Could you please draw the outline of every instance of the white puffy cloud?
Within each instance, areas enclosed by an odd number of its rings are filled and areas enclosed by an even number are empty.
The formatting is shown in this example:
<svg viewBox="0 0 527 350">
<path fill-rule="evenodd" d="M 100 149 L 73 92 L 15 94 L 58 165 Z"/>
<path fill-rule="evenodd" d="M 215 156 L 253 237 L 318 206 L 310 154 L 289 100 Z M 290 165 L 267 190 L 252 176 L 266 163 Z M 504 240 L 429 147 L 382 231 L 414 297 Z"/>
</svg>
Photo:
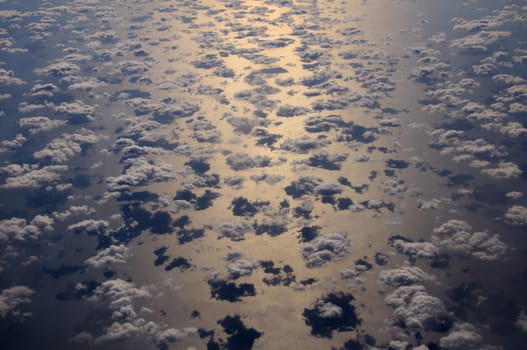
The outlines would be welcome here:
<svg viewBox="0 0 527 350">
<path fill-rule="evenodd" d="M 506 74 L 497 74 L 492 77 L 492 78 L 494 82 L 505 85 L 512 85 L 521 84 L 525 82 L 525 79 L 519 76 L 517 76 Z"/>
<path fill-rule="evenodd" d="M 67 219 L 72 216 L 83 215 L 91 215 L 95 213 L 95 209 L 94 208 L 87 205 L 82 205 L 78 206 L 72 206 L 64 211 L 60 212 L 55 211 L 54 213 L 53 211 L 53 217 L 59 221 L 63 221 Z"/>
<path fill-rule="evenodd" d="M 516 103 L 512 103 L 509 105 L 508 112 L 512 114 L 522 114 L 527 113 L 527 105 L 523 104 L 524 103 L 514 102 Z"/>
<path fill-rule="evenodd" d="M 237 221 L 231 220 L 233 221 L 222 221 L 218 223 L 211 225 L 210 228 L 218 232 L 219 237 L 225 237 L 229 238 L 234 241 L 239 241 L 244 239 L 244 234 L 252 230 L 253 230 L 252 224 L 247 221 Z"/>
<path fill-rule="evenodd" d="M 43 84 L 38 83 L 34 85 L 33 86 L 30 91 L 30 95 L 34 97 L 51 97 L 59 90 L 57 86 L 51 83 Z"/>
<path fill-rule="evenodd" d="M 24 128 L 29 130 L 30 134 L 34 134 L 45 131 L 48 131 L 66 124 L 66 121 L 60 120 L 54 120 L 47 117 L 41 116 L 37 116 L 33 117 L 19 118 L 19 123 L 20 127 Z"/>
<path fill-rule="evenodd" d="M 496 260 L 508 251 L 506 244 L 501 241 L 499 236 L 485 231 L 481 232 L 472 232 L 471 226 L 463 220 L 450 220 L 439 227 L 433 230 L 431 241 L 438 247 L 443 250 L 464 254 L 470 254 L 475 257 L 484 260 Z"/>
<path fill-rule="evenodd" d="M 226 161 L 230 168 L 237 171 L 257 167 L 265 167 L 273 165 L 272 159 L 266 156 L 258 156 L 252 157 L 247 154 L 236 153 L 236 154 L 229 155 L 226 159 Z"/>
<path fill-rule="evenodd" d="M 463 37 L 452 41 L 451 47 L 460 49 L 465 51 L 476 52 L 486 52 L 489 46 L 497 42 L 502 39 L 510 36 L 512 32 L 506 31 L 493 31 L 483 30 L 474 34 Z"/>
<path fill-rule="evenodd" d="M 176 102 L 174 99 L 169 101 L 163 102 L 157 105 L 154 111 L 154 116 L 159 119 L 164 120 L 172 121 L 174 119 L 184 118 L 189 117 L 196 113 L 200 108 L 198 105 L 192 104 L 188 102 Z"/>
<path fill-rule="evenodd" d="M 302 255 L 306 262 L 306 266 L 310 268 L 324 265 L 326 262 L 343 257 L 351 253 L 351 248 L 350 243 L 345 234 L 341 233 L 331 233 L 327 234 L 324 234 L 317 237 L 313 240 L 305 244 L 302 248 Z"/>
<path fill-rule="evenodd" d="M 127 75 L 140 74 L 148 71 L 149 69 L 148 65 L 147 65 L 143 62 L 133 60 L 130 60 L 126 61 L 122 61 L 116 64 L 114 68 L 124 75 Z"/>
<path fill-rule="evenodd" d="M 452 130 L 437 129 L 431 132 L 434 139 L 432 146 L 439 149 L 442 154 L 451 154 L 454 161 L 459 162 L 467 163 L 471 166 L 481 168 L 481 173 L 497 179 L 518 177 L 522 173 L 517 165 L 509 161 L 503 160 L 507 153 L 505 147 L 495 145 L 481 138 L 471 140 L 467 140 L 466 136 L 464 131 L 456 130 Z M 488 123 L 482 127 L 494 129 L 497 124 L 497 129 L 501 132 L 502 125 L 498 123 Z M 504 130 L 504 132 L 522 132 L 513 126 L 515 125 L 511 123 L 504 128 L 513 127 L 510 129 Z"/>
<path fill-rule="evenodd" d="M 407 191 L 408 187 L 402 181 L 398 181 L 391 179 L 387 179 L 389 180 L 385 180 L 382 184 L 382 188 L 384 192 L 390 195 L 398 195 Z"/>
<path fill-rule="evenodd" d="M 432 198 L 434 199 L 428 200 L 418 199 L 417 201 L 417 205 L 418 209 L 423 210 L 431 210 L 440 208 L 442 204 L 442 199 Z"/>
<path fill-rule="evenodd" d="M 0 173 L 7 175 L 7 177 L 4 184 L 0 185 L 0 188 L 6 188 L 10 189 L 17 188 L 25 188 L 38 189 L 44 187 L 48 189 L 62 190 L 70 188 L 65 184 L 61 184 L 62 175 L 68 170 L 68 166 L 59 165 L 45 166 L 40 168 L 36 165 L 24 164 L 10 164 L 10 165 L 0 168 Z"/>
<path fill-rule="evenodd" d="M 36 215 L 29 223 L 23 218 L 12 217 L 12 218 L 0 221 L 0 240 L 8 243 L 15 241 L 21 242 L 38 239 L 42 233 L 48 233 L 53 231 L 54 227 L 54 220 L 48 216 L 42 215 Z"/>
<path fill-rule="evenodd" d="M 341 316 L 343 312 L 342 308 L 330 302 L 323 302 L 322 300 L 320 301 L 324 303 L 318 308 L 319 314 L 319 316 L 323 318 L 337 318 Z"/>
<path fill-rule="evenodd" d="M 526 207 L 519 205 L 514 205 L 508 209 L 504 216 L 504 220 L 508 225 L 515 226 L 527 226 L 527 207 Z"/>
<path fill-rule="evenodd" d="M 268 174 L 264 172 L 261 173 L 252 175 L 251 174 L 250 179 L 253 181 L 257 183 L 262 182 L 264 182 L 270 185 L 273 185 L 277 183 L 282 181 L 285 177 L 286 176 L 275 174 Z"/>
<path fill-rule="evenodd" d="M 3 289 L 0 293 L 0 317 L 4 317 L 10 314 L 16 316 L 28 316 L 28 314 L 21 314 L 20 311 L 16 310 L 19 305 L 22 304 L 31 302 L 30 297 L 35 291 L 25 286 L 14 286 L 9 288 Z"/>
<path fill-rule="evenodd" d="M 398 268 L 380 271 L 379 276 L 379 283 L 381 290 L 386 286 L 390 286 L 395 287 L 412 285 L 422 283 L 426 281 L 433 280 L 433 276 L 428 274 L 420 268 L 416 266 L 409 266 L 405 265 Z"/>
<path fill-rule="evenodd" d="M 521 175 L 522 172 L 517 165 L 511 162 L 499 162 L 496 168 L 488 168 L 481 171 L 482 173 L 496 179 L 502 179 L 515 178 Z"/>
<path fill-rule="evenodd" d="M 408 328 L 412 330 L 436 330 L 441 328 L 450 321 L 449 319 L 445 305 L 439 298 L 429 295 L 426 291 L 425 287 L 421 285 L 413 285 L 409 286 L 402 286 L 398 288 L 385 298 L 385 303 L 389 306 L 395 309 L 393 314 L 394 324 L 402 323 Z"/>
<path fill-rule="evenodd" d="M 81 234 L 85 233 L 91 235 L 97 235 L 104 234 L 109 227 L 109 223 L 105 220 L 101 220 L 87 219 L 68 226 L 67 231 L 76 234 Z"/>
<path fill-rule="evenodd" d="M 40 151 L 34 152 L 33 156 L 37 159 L 48 159 L 54 163 L 64 163 L 70 158 L 80 154 L 82 151 L 84 146 L 96 143 L 98 138 L 93 131 L 85 129 L 80 129 L 77 133 L 71 134 L 64 134 L 59 137 L 54 139 L 49 143 Z"/>
<path fill-rule="evenodd" d="M 160 147 L 141 146 L 136 144 L 136 143 L 133 139 L 125 138 L 118 138 L 114 143 L 110 149 L 115 152 L 119 152 L 123 157 L 131 158 L 136 157 L 147 155 L 161 155 L 170 153 L 170 151 Z"/>
<path fill-rule="evenodd" d="M 74 75 L 80 72 L 80 67 L 74 63 L 63 61 L 65 62 L 59 62 L 51 64 L 41 69 L 35 69 L 35 73 L 40 75 L 44 75 L 58 77 L 62 77 L 70 75 Z"/>
<path fill-rule="evenodd" d="M 92 105 L 85 104 L 83 101 L 78 100 L 71 102 L 64 102 L 59 105 L 54 107 L 57 112 L 67 114 L 73 116 L 80 116 L 85 117 L 91 120 L 96 111 L 96 107 Z"/>
<path fill-rule="evenodd" d="M 18 85 L 22 85 L 26 83 L 21 79 L 16 77 L 15 76 L 13 71 L 9 71 L 3 68 L 0 68 L 0 86 Z"/>
<path fill-rule="evenodd" d="M 429 242 L 417 242 L 409 241 L 401 239 L 395 239 L 391 241 L 391 245 L 400 253 L 409 256 L 413 258 L 433 258 L 439 254 L 439 249 L 433 244 Z"/>
<path fill-rule="evenodd" d="M 14 151 L 15 150 L 23 146 L 27 140 L 28 139 L 21 134 L 17 134 L 14 139 L 10 140 L 6 140 L 0 141 L 0 152 Z"/>
<path fill-rule="evenodd" d="M 522 136 L 527 134 L 527 128 L 523 127 L 524 126 L 520 123 L 516 122 L 511 122 L 502 126 L 499 130 L 501 133 L 509 137 L 514 138 L 518 138 Z M 526 111 L 527 113 L 527 108 Z"/>
<path fill-rule="evenodd" d="M 100 251 L 95 255 L 87 259 L 85 263 L 93 267 L 97 268 L 106 267 L 113 264 L 122 263 L 126 263 L 127 259 L 129 255 L 129 248 L 124 245 L 112 245 Z"/>
<path fill-rule="evenodd" d="M 89 79 L 77 82 L 72 84 L 68 86 L 68 90 L 89 91 L 91 91 L 106 85 L 105 83 L 95 78 L 89 78 Z"/>
<path fill-rule="evenodd" d="M 229 186 L 230 186 L 236 189 L 242 188 L 245 180 L 246 179 L 242 176 L 228 176 L 224 177 L 224 183 Z"/>
<path fill-rule="evenodd" d="M 141 186 L 146 185 L 151 182 L 161 182 L 175 179 L 175 173 L 174 168 L 171 164 L 165 163 L 156 163 L 153 161 L 149 161 L 143 158 L 131 158 L 124 161 L 125 167 L 124 172 L 122 175 L 115 177 L 109 177 L 106 179 L 109 191 L 120 191 L 128 189 L 133 186 Z"/>
<path fill-rule="evenodd" d="M 513 191 L 506 193 L 506 198 L 514 200 L 520 199 L 525 195 L 522 192 L 518 191 Z"/>
<path fill-rule="evenodd" d="M 455 324 L 453 328 L 447 336 L 441 338 L 439 342 L 441 349 L 450 350 L 462 350 L 480 348 L 477 347 L 482 340 L 482 336 L 478 331 L 472 324 L 468 323 L 459 323 Z"/>
<path fill-rule="evenodd" d="M 230 259 L 230 260 L 227 266 L 231 278 L 235 279 L 242 276 L 246 276 L 251 275 L 253 270 L 259 266 L 256 262 L 243 258 L 241 256 L 234 259 Z"/>
<path fill-rule="evenodd" d="M 163 323 L 157 323 L 146 319 L 151 313 L 144 307 L 138 311 L 136 303 L 152 298 L 153 287 L 149 286 L 144 286 L 138 287 L 133 283 L 120 279 L 106 280 L 95 290 L 94 295 L 91 299 L 106 302 L 108 307 L 112 313 L 109 320 L 110 324 L 103 329 L 102 334 L 94 335 L 84 332 L 71 340 L 76 341 L 83 341 L 92 342 L 96 344 L 103 344 L 114 341 L 121 341 L 140 337 L 149 339 L 158 344 L 161 342 L 174 342 L 180 340 L 197 333 L 197 329 L 192 327 L 186 327 L 182 329 L 169 328 Z"/>
<path fill-rule="evenodd" d="M 304 136 L 299 138 L 294 138 L 288 139 L 281 144 L 280 148 L 289 152 L 302 153 L 307 153 L 311 150 L 317 149 L 325 146 L 331 143 L 330 141 L 326 139 L 312 138 L 308 136 Z"/>
</svg>

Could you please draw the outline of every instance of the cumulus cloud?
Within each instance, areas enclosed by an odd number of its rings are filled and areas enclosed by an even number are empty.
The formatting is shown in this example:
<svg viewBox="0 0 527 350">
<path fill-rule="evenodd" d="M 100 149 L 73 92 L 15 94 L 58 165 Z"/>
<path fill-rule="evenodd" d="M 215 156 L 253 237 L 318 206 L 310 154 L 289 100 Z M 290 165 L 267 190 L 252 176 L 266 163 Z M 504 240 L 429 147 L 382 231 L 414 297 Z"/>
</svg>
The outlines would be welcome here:
<svg viewBox="0 0 527 350">
<path fill-rule="evenodd" d="M 13 71 L 9 71 L 3 68 L 0 68 L 0 86 L 21 85 L 25 84 L 25 83 L 22 79 L 18 78 L 15 76 Z"/>
<path fill-rule="evenodd" d="M 89 120 L 93 119 L 93 115 L 94 115 L 96 111 L 96 107 L 92 105 L 85 104 L 84 102 L 79 100 L 71 102 L 64 102 L 59 105 L 54 107 L 57 112 L 62 113 L 73 116 L 80 117 L 85 117 Z"/>
<path fill-rule="evenodd" d="M 522 192 L 518 191 L 512 191 L 505 194 L 508 199 L 517 200 L 523 198 L 524 194 Z"/>
<path fill-rule="evenodd" d="M 401 267 L 393 269 L 385 270 L 380 271 L 379 276 L 379 283 L 381 290 L 386 286 L 398 287 L 402 286 L 406 286 L 423 283 L 427 281 L 433 280 L 433 276 L 428 274 L 420 268 L 416 266 L 408 266 L 406 265 Z"/>
<path fill-rule="evenodd" d="M 468 323 L 456 323 L 453 328 L 447 336 L 441 338 L 439 342 L 442 349 L 449 350 L 458 350 L 473 349 L 482 342 L 482 336 L 478 331 L 472 324 Z"/>
<path fill-rule="evenodd" d="M 266 167 L 272 165 L 272 158 L 265 156 L 258 156 L 252 157 L 247 154 L 238 153 L 230 155 L 225 159 L 230 168 L 237 171 L 257 167 Z"/>
<path fill-rule="evenodd" d="M 421 330 L 429 330 L 443 332 L 447 331 L 451 326 L 452 321 L 448 316 L 447 310 L 443 302 L 439 298 L 429 295 L 426 291 L 425 287 L 421 285 L 412 285 L 408 286 L 401 286 L 394 291 L 385 298 L 385 303 L 390 307 L 395 309 L 392 317 L 395 325 L 404 325 L 404 327 L 414 331 Z"/>
<path fill-rule="evenodd" d="M 68 166 L 59 165 L 45 166 L 40 168 L 36 165 L 24 164 L 10 164 L 10 165 L 0 168 L 0 173 L 1 173 L 7 176 L 4 184 L 0 185 L 0 188 L 14 189 L 15 188 L 22 188 L 37 189 L 45 187 L 47 189 L 63 190 L 70 188 L 65 184 L 60 184 L 64 172 L 68 171 Z"/>
<path fill-rule="evenodd" d="M 83 147 L 96 143 L 98 138 L 93 131 L 85 129 L 80 129 L 77 133 L 71 134 L 64 134 L 60 137 L 54 139 L 41 150 L 34 153 L 33 155 L 36 159 L 43 160 L 43 159 L 51 161 L 53 163 L 64 163 L 70 158 L 79 154 L 83 151 Z"/>
<path fill-rule="evenodd" d="M 33 117 L 20 118 L 18 122 L 21 128 L 28 129 L 30 134 L 34 134 L 45 131 L 48 131 L 58 127 L 64 126 L 67 121 L 50 119 L 50 118 L 42 116 L 37 116 Z"/>
<path fill-rule="evenodd" d="M 114 264 L 121 263 L 126 263 L 127 259 L 129 255 L 129 248 L 124 245 L 112 245 L 100 251 L 95 255 L 87 259 L 85 263 L 95 268 L 107 267 Z"/>
<path fill-rule="evenodd" d="M 92 335 L 85 332 L 78 336 L 73 340 L 92 342 L 96 344 L 104 344 L 108 342 L 119 341 L 136 338 L 146 338 L 156 343 L 174 342 L 197 333 L 197 328 L 188 327 L 181 329 L 168 328 L 164 323 L 156 323 L 147 319 L 150 312 L 144 308 L 138 310 L 136 303 L 152 298 L 153 287 L 142 286 L 138 288 L 134 283 L 119 279 L 112 279 L 104 282 L 95 290 L 91 300 L 105 301 L 111 312 L 109 320 L 110 324 L 104 327 L 102 334 Z"/>
<path fill-rule="evenodd" d="M 254 229 L 251 223 L 247 221 L 237 221 L 231 220 L 233 221 L 222 221 L 218 223 L 211 225 L 210 228 L 218 232 L 219 237 L 226 237 L 234 241 L 239 241 L 244 239 L 244 234 Z"/>
<path fill-rule="evenodd" d="M 126 75 L 140 74 L 148 71 L 149 69 L 148 65 L 146 63 L 139 61 L 131 60 L 127 60 L 129 61 L 122 61 L 118 63 L 115 65 L 115 69 L 121 73 L 121 74 Z"/>
<path fill-rule="evenodd" d="M 82 205 L 78 206 L 72 206 L 64 211 L 60 212 L 55 211 L 54 213 L 53 211 L 53 217 L 59 221 L 63 221 L 67 219 L 72 216 L 83 215 L 91 215 L 95 213 L 95 209 L 94 208 L 87 205 Z"/>
<path fill-rule="evenodd" d="M 463 37 L 452 41 L 451 47 L 460 49 L 464 51 L 481 53 L 479 52 L 486 52 L 490 46 L 502 39 L 509 37 L 512 33 L 508 31 L 495 31 L 483 30 L 474 34 Z"/>
<path fill-rule="evenodd" d="M 236 279 L 242 276 L 246 276 L 251 275 L 253 270 L 259 266 L 259 264 L 249 259 L 244 258 L 239 254 L 231 254 L 227 256 L 228 263 L 227 267 L 231 278 Z"/>
<path fill-rule="evenodd" d="M 100 87 L 102 87 L 106 85 L 107 84 L 95 78 L 88 78 L 88 79 L 77 82 L 72 84 L 68 86 L 68 90 L 70 90 L 85 91 L 90 92 Z"/>
<path fill-rule="evenodd" d="M 490 233 L 485 231 L 481 232 L 472 232 L 471 226 L 463 220 L 450 220 L 439 227 L 433 230 L 431 241 L 438 247 L 443 250 L 464 254 L 468 253 L 477 258 L 484 260 L 496 260 L 508 251 L 506 244 L 501 241 L 499 235 Z"/>
<path fill-rule="evenodd" d="M 311 176 L 299 176 L 298 180 L 294 181 L 289 185 L 285 189 L 286 193 L 294 198 L 299 198 L 305 195 L 313 194 L 315 189 L 322 181 L 321 179 Z"/>
<path fill-rule="evenodd" d="M 30 95 L 33 97 L 51 97 L 59 90 L 57 86 L 53 84 L 49 83 L 45 84 L 40 84 L 38 83 L 34 85 L 33 86 L 30 91 Z"/>
<path fill-rule="evenodd" d="M 192 116 L 201 108 L 197 105 L 186 102 L 178 102 L 174 100 L 163 100 L 165 101 L 156 106 L 153 114 L 155 119 L 156 120 L 161 123 L 168 123 L 180 118 L 186 118 Z"/>
<path fill-rule="evenodd" d="M 26 143 L 27 139 L 26 137 L 25 137 L 21 134 L 17 134 L 14 139 L 10 140 L 4 140 L 0 142 L 0 152 L 14 151 L 15 150 L 20 148 Z"/>
<path fill-rule="evenodd" d="M 511 162 L 499 162 L 498 166 L 495 168 L 482 169 L 484 170 L 480 171 L 484 174 L 497 179 L 502 179 L 515 178 L 521 175 L 522 172 L 517 165 Z"/>
<path fill-rule="evenodd" d="M 395 248 L 399 253 L 409 256 L 413 259 L 418 258 L 433 258 L 439 254 L 439 249 L 433 244 L 429 242 L 415 242 L 411 240 L 396 236 L 391 238 L 389 242 L 391 246 Z"/>
<path fill-rule="evenodd" d="M 508 209 L 504 216 L 504 220 L 508 225 L 515 226 L 527 226 L 527 207 L 526 207 L 519 205 L 514 205 Z"/>
<path fill-rule="evenodd" d="M 434 199 L 428 200 L 418 199 L 417 201 L 417 205 L 418 209 L 423 210 L 431 210 L 440 208 L 442 204 L 442 199 L 432 198 Z"/>
<path fill-rule="evenodd" d="M 277 183 L 282 181 L 285 177 L 285 176 L 274 174 L 268 174 L 264 172 L 263 172 L 259 174 L 251 175 L 250 178 L 251 180 L 257 183 L 262 182 L 264 182 L 270 185 L 273 185 Z"/>
<path fill-rule="evenodd" d="M 109 226 L 108 222 L 104 220 L 87 219 L 68 226 L 67 231 L 75 234 L 79 234 L 98 235 L 105 234 Z"/>
<path fill-rule="evenodd" d="M 143 158 L 132 158 L 130 159 L 126 159 L 124 163 L 125 167 L 122 175 L 115 177 L 109 177 L 106 179 L 109 191 L 122 191 L 134 186 L 140 186 L 145 185 L 151 182 L 161 182 L 175 179 L 174 169 L 172 165 L 167 163 L 156 163 L 153 161 L 149 161 Z"/>
<path fill-rule="evenodd" d="M 51 64 L 41 69 L 35 69 L 35 73 L 42 75 L 57 77 L 61 77 L 78 74 L 80 71 L 80 67 L 74 63 L 63 61 L 64 62 L 59 62 Z"/>
<path fill-rule="evenodd" d="M 341 233 L 330 233 L 328 234 L 324 234 L 319 236 L 307 243 L 302 248 L 302 255 L 306 262 L 306 266 L 310 268 L 321 266 L 328 262 L 345 256 L 351 253 L 351 248 L 350 243 L 345 234 Z"/>
<path fill-rule="evenodd" d="M 0 293 L 0 317 L 6 317 L 7 315 L 20 316 L 29 316 L 31 313 L 22 313 L 19 311 L 17 309 L 19 305 L 31 302 L 31 297 L 35 290 L 29 288 L 25 286 L 14 286 L 9 288 L 3 289 Z"/>
<path fill-rule="evenodd" d="M 340 116 L 336 115 L 331 115 L 327 116 L 316 116 L 307 118 L 304 123 L 306 131 L 312 133 L 326 132 L 334 129 L 338 129 L 339 127 L 343 127 L 348 125 L 348 123 L 344 122 Z"/>
<path fill-rule="evenodd" d="M 317 149 L 325 146 L 331 143 L 326 139 L 312 138 L 308 136 L 303 136 L 303 137 L 285 140 L 280 147 L 282 149 L 290 152 L 301 153 L 307 153 L 311 150 Z"/>
<path fill-rule="evenodd" d="M 387 179 L 389 180 L 385 180 L 382 184 L 382 188 L 384 192 L 390 195 L 398 195 L 407 191 L 408 187 L 406 186 L 402 180 L 398 181 L 391 179 Z"/>
<path fill-rule="evenodd" d="M 16 241 L 21 242 L 38 239 L 42 233 L 51 233 L 54 229 L 54 222 L 53 218 L 43 215 L 36 215 L 29 223 L 23 218 L 12 217 L 12 218 L 0 221 L 0 240 L 8 243 Z"/>
</svg>

